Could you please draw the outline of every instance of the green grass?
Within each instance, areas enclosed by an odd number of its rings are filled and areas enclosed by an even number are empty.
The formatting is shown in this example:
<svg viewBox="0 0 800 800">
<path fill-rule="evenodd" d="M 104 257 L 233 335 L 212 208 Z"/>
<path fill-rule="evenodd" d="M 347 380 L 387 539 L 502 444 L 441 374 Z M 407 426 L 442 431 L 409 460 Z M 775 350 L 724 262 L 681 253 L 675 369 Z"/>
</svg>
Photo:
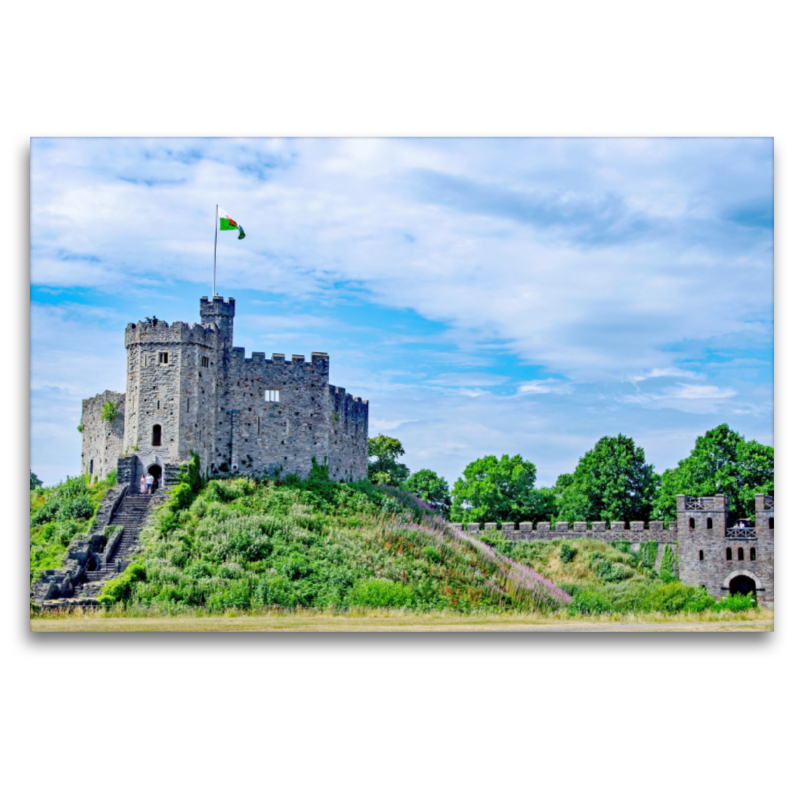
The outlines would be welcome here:
<svg viewBox="0 0 800 800">
<path fill-rule="evenodd" d="M 445 522 L 414 497 L 398 490 L 366 483 L 339 484 L 316 477 L 305 482 L 289 477 L 284 483 L 243 477 L 214 480 L 191 491 L 186 483 L 171 490 L 171 500 L 158 509 L 141 536 L 142 548 L 137 561 L 119 578 L 109 582 L 99 599 L 102 603 L 162 608 L 201 607 L 214 611 L 268 607 L 333 608 L 356 606 L 401 608 L 416 610 L 547 610 L 559 606 L 548 593 L 524 585 L 495 555 L 449 534 Z"/>
<path fill-rule="evenodd" d="M 112 473 L 104 480 L 90 484 L 85 477 L 68 478 L 57 486 L 40 488 L 30 491 L 30 584 L 34 583 L 44 570 L 60 568 L 69 545 L 74 538 L 88 533 L 99 505 L 109 488 L 116 484 L 116 473 Z"/>
</svg>

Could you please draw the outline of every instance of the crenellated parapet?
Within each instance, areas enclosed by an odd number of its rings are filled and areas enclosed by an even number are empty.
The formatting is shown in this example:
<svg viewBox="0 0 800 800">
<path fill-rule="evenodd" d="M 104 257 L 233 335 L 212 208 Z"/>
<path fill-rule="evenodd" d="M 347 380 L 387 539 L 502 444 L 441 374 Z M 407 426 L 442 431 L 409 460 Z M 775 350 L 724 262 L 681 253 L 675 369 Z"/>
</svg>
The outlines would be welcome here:
<svg viewBox="0 0 800 800">
<path fill-rule="evenodd" d="M 261 373 L 271 378 L 276 378 L 283 374 L 287 376 L 300 375 L 316 375 L 328 379 L 330 359 L 328 354 L 315 352 L 311 354 L 311 358 L 308 362 L 304 355 L 293 355 L 287 360 L 285 354 L 272 353 L 272 359 L 267 359 L 264 352 L 252 352 L 251 357 L 247 359 L 245 348 L 235 347 L 231 349 L 230 361 L 231 370 L 241 372 L 243 376 L 250 378 L 258 377 Z"/>
<path fill-rule="evenodd" d="M 586 538 L 607 541 L 625 540 L 633 543 L 651 541 L 662 543 L 674 543 L 677 539 L 677 522 L 670 522 L 666 528 L 664 522 L 659 520 L 652 520 L 646 524 L 642 521 L 633 521 L 628 524 L 622 521 L 614 521 L 609 524 L 602 521 L 590 522 L 577 521 L 571 524 L 567 522 L 540 522 L 535 525 L 531 522 L 507 523 L 485 522 L 481 528 L 481 523 L 466 523 L 463 529 L 474 535 L 494 533 L 500 533 L 510 541 L 545 540 Z"/>
<path fill-rule="evenodd" d="M 368 414 L 369 402 L 363 400 L 359 397 L 355 397 L 343 388 L 330 385 L 329 390 L 334 414 L 345 421 L 354 422 L 361 420 L 366 420 Z"/>
<path fill-rule="evenodd" d="M 218 344 L 220 335 L 218 326 L 214 323 L 203 325 L 196 323 L 190 324 L 179 321 L 170 324 L 161 319 L 154 322 L 128 323 L 125 333 L 125 343 L 126 347 L 138 344 L 170 345 L 175 344 L 195 344 L 213 347 Z"/>
</svg>

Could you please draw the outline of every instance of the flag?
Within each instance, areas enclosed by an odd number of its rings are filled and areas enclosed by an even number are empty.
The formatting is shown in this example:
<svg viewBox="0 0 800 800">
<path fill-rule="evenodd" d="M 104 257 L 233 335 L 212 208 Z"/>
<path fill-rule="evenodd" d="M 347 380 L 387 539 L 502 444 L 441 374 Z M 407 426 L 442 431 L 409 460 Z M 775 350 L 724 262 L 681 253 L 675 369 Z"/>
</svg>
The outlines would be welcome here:
<svg viewBox="0 0 800 800">
<path fill-rule="evenodd" d="M 238 230 L 239 234 L 238 239 L 245 239 L 245 234 L 243 228 L 237 223 L 221 208 L 219 208 L 220 224 L 219 230 L 223 231 L 228 230 Z"/>
</svg>

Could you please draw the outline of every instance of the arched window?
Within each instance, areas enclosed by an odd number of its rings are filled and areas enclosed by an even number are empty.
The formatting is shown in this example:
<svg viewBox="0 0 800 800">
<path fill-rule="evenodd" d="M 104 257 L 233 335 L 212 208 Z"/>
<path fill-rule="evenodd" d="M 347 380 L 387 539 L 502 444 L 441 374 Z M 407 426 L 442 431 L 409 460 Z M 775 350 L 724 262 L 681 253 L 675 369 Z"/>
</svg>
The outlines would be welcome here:
<svg viewBox="0 0 800 800">
<path fill-rule="evenodd" d="M 695 519 L 690 517 L 689 520 L 689 527 L 690 529 L 694 529 L 695 527 Z"/>
<path fill-rule="evenodd" d="M 726 547 L 726 560 L 730 561 L 731 559 L 732 561 L 732 550 L 729 546 L 727 549 Z"/>
<path fill-rule="evenodd" d="M 755 547 L 751 547 L 750 550 L 750 561 L 756 561 L 756 551 Z"/>
<path fill-rule="evenodd" d="M 744 560 L 744 549 L 740 547 L 739 546 L 737 553 L 737 560 L 741 561 Z"/>
<path fill-rule="evenodd" d="M 708 517 L 706 521 L 706 525 L 707 529 L 712 529 L 713 527 L 713 522 L 712 518 Z"/>
<path fill-rule="evenodd" d="M 768 525 L 769 529 L 774 529 L 774 518 L 772 517 L 771 516 L 768 520 Z"/>
<path fill-rule="evenodd" d="M 699 553 L 699 560 L 702 561 L 704 560 L 704 554 L 703 550 L 700 550 Z"/>
<path fill-rule="evenodd" d="M 157 424 L 153 426 L 152 433 L 152 441 L 151 443 L 153 447 L 161 446 L 161 426 Z"/>
</svg>

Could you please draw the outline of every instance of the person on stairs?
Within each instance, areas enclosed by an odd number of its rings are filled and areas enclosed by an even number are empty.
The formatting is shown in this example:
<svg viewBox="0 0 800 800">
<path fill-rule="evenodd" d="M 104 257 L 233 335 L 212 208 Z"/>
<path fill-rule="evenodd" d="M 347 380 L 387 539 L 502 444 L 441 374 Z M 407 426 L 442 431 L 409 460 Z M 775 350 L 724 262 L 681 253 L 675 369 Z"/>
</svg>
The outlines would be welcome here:
<svg viewBox="0 0 800 800">
<path fill-rule="evenodd" d="M 152 474 L 148 473 L 146 478 L 147 494 L 153 494 L 153 488 L 154 478 Z"/>
</svg>

